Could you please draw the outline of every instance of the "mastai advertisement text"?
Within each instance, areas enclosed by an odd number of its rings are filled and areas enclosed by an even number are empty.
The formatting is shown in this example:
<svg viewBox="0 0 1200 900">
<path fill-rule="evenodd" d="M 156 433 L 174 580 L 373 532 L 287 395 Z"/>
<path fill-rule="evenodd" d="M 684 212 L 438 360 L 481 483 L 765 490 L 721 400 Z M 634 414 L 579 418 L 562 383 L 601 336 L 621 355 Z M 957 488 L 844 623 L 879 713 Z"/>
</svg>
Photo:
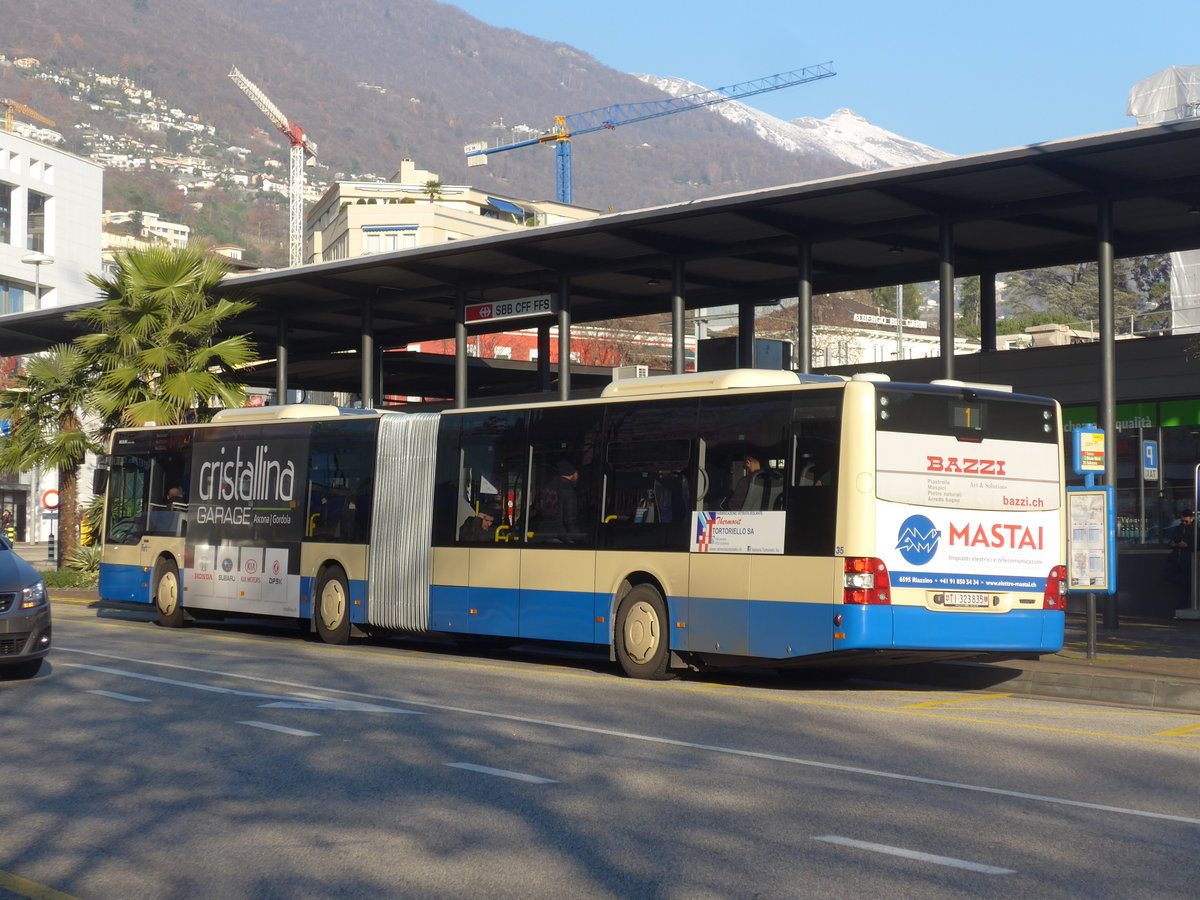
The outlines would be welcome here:
<svg viewBox="0 0 1200 900">
<path fill-rule="evenodd" d="M 1051 568 L 1063 561 L 1064 548 L 1061 527 L 1058 451 L 1055 444 L 997 440 L 969 442 L 942 435 L 923 435 L 904 432 L 878 432 L 878 461 L 876 532 L 877 552 L 888 568 L 894 588 L 1033 593 L 1043 591 Z"/>
</svg>

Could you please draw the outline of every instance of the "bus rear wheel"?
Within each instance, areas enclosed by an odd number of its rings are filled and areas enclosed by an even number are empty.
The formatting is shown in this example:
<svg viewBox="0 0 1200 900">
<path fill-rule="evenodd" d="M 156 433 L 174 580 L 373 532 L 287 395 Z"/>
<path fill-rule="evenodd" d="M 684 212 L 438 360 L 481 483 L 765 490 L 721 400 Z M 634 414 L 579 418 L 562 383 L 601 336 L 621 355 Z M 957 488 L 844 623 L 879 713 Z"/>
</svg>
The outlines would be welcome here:
<svg viewBox="0 0 1200 900">
<path fill-rule="evenodd" d="M 669 632 L 667 626 L 667 606 L 662 596 L 653 585 L 644 584 L 633 587 L 619 605 L 616 618 L 615 648 L 618 661 L 626 674 L 634 678 L 663 680 L 673 677 L 668 670 L 669 652 Z"/>
<path fill-rule="evenodd" d="M 154 596 L 157 615 L 157 621 L 160 626 L 177 628 L 184 626 L 186 615 L 181 600 L 180 579 L 177 565 L 172 561 L 165 561 L 158 569 L 155 584 L 155 592 Z"/>
<path fill-rule="evenodd" d="M 345 573 L 338 567 L 330 567 L 323 572 L 318 580 L 314 613 L 318 635 L 323 642 L 331 644 L 348 644 L 350 633 L 350 620 L 348 583 Z"/>
</svg>

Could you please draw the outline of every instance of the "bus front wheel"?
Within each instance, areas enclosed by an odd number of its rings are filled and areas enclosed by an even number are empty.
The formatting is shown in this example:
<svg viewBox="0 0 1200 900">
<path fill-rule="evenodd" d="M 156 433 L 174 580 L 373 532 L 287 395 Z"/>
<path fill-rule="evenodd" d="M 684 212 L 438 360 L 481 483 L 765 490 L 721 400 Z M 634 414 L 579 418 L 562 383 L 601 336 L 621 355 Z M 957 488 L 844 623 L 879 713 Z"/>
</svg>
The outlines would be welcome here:
<svg viewBox="0 0 1200 900">
<path fill-rule="evenodd" d="M 318 635 L 323 642 L 333 644 L 348 644 L 350 633 L 350 619 L 348 583 L 344 572 L 339 567 L 330 567 L 322 573 L 317 586 L 315 616 Z"/>
<path fill-rule="evenodd" d="M 633 587 L 619 605 L 616 620 L 616 655 L 622 668 L 629 677 L 657 680 L 672 678 L 668 670 L 669 652 L 669 638 L 666 603 L 657 589 L 648 583 Z"/>
<path fill-rule="evenodd" d="M 158 624 L 165 627 L 183 627 L 186 617 L 181 600 L 180 579 L 177 565 L 172 561 L 166 561 L 159 567 L 156 578 L 154 595 Z"/>
</svg>

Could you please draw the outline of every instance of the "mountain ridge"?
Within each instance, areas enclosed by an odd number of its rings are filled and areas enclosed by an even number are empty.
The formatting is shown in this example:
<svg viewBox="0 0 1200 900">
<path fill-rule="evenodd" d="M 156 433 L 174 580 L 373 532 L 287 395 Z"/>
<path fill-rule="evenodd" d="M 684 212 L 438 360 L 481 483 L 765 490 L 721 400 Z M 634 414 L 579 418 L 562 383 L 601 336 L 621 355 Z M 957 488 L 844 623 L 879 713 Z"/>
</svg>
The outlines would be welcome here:
<svg viewBox="0 0 1200 900">
<path fill-rule="evenodd" d="M 484 24 L 456 7 L 436 0 L 345 0 L 337 5 L 258 0 L 249 13 L 241 0 L 131 0 L 123 14 L 99 0 L 32 0 L 9 11 L 0 54 L 35 57 L 49 64 L 127 75 L 169 104 L 194 114 L 233 147 L 249 147 L 257 157 L 286 161 L 287 144 L 227 76 L 235 64 L 320 146 L 316 178 L 353 180 L 363 176 L 389 177 L 406 156 L 444 180 L 534 200 L 554 197 L 553 148 L 537 147 L 491 155 L 488 166 L 467 170 L 462 145 L 485 139 L 495 147 L 546 129 L 559 114 L 656 97 L 657 88 L 630 74 L 615 71 L 576 48 Z M 735 101 L 580 138 L 573 144 L 575 203 L 602 210 L 642 208 L 851 173 L 863 168 L 817 140 L 780 142 L 788 124 Z M 78 106 L 63 85 L 11 77 L 0 69 L 0 91 L 57 120 L 70 148 L 81 145 L 78 124 L 105 114 Z M 137 132 L 129 136 L 167 151 L 177 136 Z M 796 134 L 830 132 L 803 119 L 789 125 Z M 863 136 L 847 130 L 851 142 Z"/>
</svg>

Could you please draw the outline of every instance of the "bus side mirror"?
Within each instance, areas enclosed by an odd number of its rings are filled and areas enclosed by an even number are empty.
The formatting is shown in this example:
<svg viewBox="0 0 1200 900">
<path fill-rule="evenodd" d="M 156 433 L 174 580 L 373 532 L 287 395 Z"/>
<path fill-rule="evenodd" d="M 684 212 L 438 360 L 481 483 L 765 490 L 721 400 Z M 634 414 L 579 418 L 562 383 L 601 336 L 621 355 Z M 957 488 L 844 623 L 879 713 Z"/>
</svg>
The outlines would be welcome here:
<svg viewBox="0 0 1200 900">
<path fill-rule="evenodd" d="M 92 489 L 94 494 L 99 495 L 103 494 L 106 490 L 107 483 L 109 472 L 105 469 L 96 469 L 93 473 L 93 480 Z"/>
</svg>

